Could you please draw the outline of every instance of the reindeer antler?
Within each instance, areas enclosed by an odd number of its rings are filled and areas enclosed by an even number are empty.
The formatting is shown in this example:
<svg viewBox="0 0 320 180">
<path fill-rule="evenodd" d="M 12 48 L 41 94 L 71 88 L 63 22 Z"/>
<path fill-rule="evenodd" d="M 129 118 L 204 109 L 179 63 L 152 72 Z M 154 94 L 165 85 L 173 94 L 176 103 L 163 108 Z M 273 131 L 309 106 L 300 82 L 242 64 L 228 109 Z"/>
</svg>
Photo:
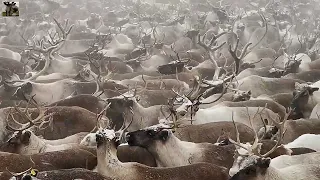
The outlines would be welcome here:
<svg viewBox="0 0 320 180">
<path fill-rule="evenodd" d="M 116 133 L 117 134 L 119 134 L 118 139 L 116 140 L 121 141 L 121 139 L 122 139 L 125 132 L 129 127 L 132 123 L 133 121 L 133 117 L 132 117 L 128 125 L 126 126 L 125 127 L 126 122 L 124 121 L 121 127 Z M 125 113 L 124 116 L 126 116 Z"/>
<path fill-rule="evenodd" d="M 235 50 L 232 50 L 232 46 L 230 44 L 229 47 L 229 51 L 235 62 L 235 74 L 236 76 L 239 72 L 240 63 L 241 61 L 245 56 L 248 48 L 252 43 L 247 43 L 242 50 L 241 54 L 239 55 L 241 56 L 237 56 L 237 51 L 240 39 L 237 36 L 237 41 L 235 46 L 234 49 Z"/>
<path fill-rule="evenodd" d="M 28 103 L 36 107 L 39 112 L 39 115 L 34 119 L 32 119 L 31 114 L 28 112 L 29 106 L 28 104 L 24 111 L 20 110 L 21 109 L 17 106 L 19 105 L 15 105 L 14 109 L 19 116 L 28 121 L 28 123 L 22 125 L 22 128 L 16 129 L 18 128 L 14 128 L 7 123 L 7 127 L 9 130 L 21 132 L 25 130 L 31 128 L 29 127 L 35 126 L 39 127 L 41 129 L 44 124 L 49 123 L 53 120 L 51 119 L 50 119 L 46 121 L 43 120 L 49 117 L 52 117 L 53 114 L 51 114 L 45 115 L 46 111 L 37 104 L 35 102 L 33 99 L 34 98 L 31 98 Z M 13 115 L 13 112 L 12 112 L 8 115 L 10 115 L 13 121 L 19 124 L 20 124 L 17 120 L 16 121 Z M 8 122 L 8 117 L 7 120 Z"/>
<path fill-rule="evenodd" d="M 280 123 L 270 117 L 268 113 L 267 114 L 269 117 L 278 128 L 279 130 L 279 135 L 278 133 L 279 138 L 276 143 L 275 146 L 266 153 L 262 155 L 260 154 L 260 150 L 258 145 L 259 141 L 257 133 L 255 129 L 252 124 L 252 119 L 249 114 L 248 108 L 246 107 L 247 109 L 248 117 L 253 130 L 255 135 L 255 139 L 254 142 L 250 148 L 247 148 L 242 145 L 241 144 L 239 140 L 236 142 L 230 138 L 229 139 L 230 142 L 235 145 L 244 149 L 248 151 L 249 154 L 253 154 L 262 157 L 267 157 L 277 149 L 281 142 L 285 131 L 284 129 L 284 125 L 289 116 L 291 112 L 291 111 L 285 115 L 285 116 L 282 122 Z M 266 105 L 259 114 L 259 109 L 258 107 L 257 113 L 253 116 L 254 118 L 263 111 L 266 107 Z M 239 134 L 239 132 L 236 133 Z M 237 132 L 237 127 L 236 130 Z M 280 117 L 279 115 L 278 117 Z M 238 137 L 236 138 L 238 139 Z M 235 126 L 235 123 L 234 124 Z"/>
<path fill-rule="evenodd" d="M 33 46 L 29 46 L 26 50 L 30 50 L 39 52 L 45 54 L 46 58 L 45 64 L 42 70 L 37 73 L 26 80 L 33 80 L 45 73 L 48 69 L 50 65 L 51 61 L 51 59 L 54 59 L 53 54 L 53 53 L 58 51 L 63 45 L 62 42 L 66 42 L 65 41 L 71 30 L 73 26 L 73 24 L 67 31 L 68 19 L 66 22 L 65 28 L 62 28 L 61 24 L 55 19 L 54 20 L 55 22 L 59 28 L 62 34 L 62 39 L 60 36 L 60 39 L 56 41 L 54 39 L 55 35 L 53 36 L 49 35 L 51 39 L 51 42 L 49 39 L 48 42 L 51 46 L 46 48 L 44 45 L 44 39 L 43 39 L 38 42 L 38 46 L 37 47 L 37 43 L 33 43 Z"/>
<path fill-rule="evenodd" d="M 211 39 L 209 44 L 208 45 L 204 43 L 204 42 L 206 35 L 206 33 L 203 37 L 201 42 L 200 38 L 200 34 L 198 34 L 198 44 L 206 50 L 209 54 L 209 58 L 210 60 L 213 64 L 215 71 L 216 71 L 214 77 L 216 79 L 218 79 L 221 69 L 218 65 L 215 59 L 216 59 L 213 53 L 219 49 L 227 43 L 225 42 L 219 45 L 212 48 L 212 47 L 218 38 L 227 33 L 228 32 L 223 32 L 217 35 L 213 35 L 212 39 Z"/>
</svg>

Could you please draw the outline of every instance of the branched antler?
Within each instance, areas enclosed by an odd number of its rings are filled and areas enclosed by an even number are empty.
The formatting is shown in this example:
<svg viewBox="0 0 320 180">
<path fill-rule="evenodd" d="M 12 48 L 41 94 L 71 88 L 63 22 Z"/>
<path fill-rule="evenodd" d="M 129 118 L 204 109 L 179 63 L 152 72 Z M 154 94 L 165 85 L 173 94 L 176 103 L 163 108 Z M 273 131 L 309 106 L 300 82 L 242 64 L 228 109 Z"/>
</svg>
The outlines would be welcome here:
<svg viewBox="0 0 320 180">
<path fill-rule="evenodd" d="M 41 70 L 37 73 L 26 80 L 33 80 L 45 73 L 48 69 L 50 65 L 52 59 L 54 59 L 53 54 L 54 53 L 58 51 L 63 45 L 73 26 L 73 24 L 67 31 L 68 19 L 65 26 L 65 28 L 62 28 L 61 24 L 55 19 L 54 20 L 55 22 L 59 28 L 62 34 L 62 38 L 61 36 L 58 40 L 54 40 L 55 36 L 56 35 L 52 36 L 53 35 L 49 34 L 50 40 L 46 40 L 48 41 L 48 44 L 52 45 L 49 47 L 45 47 L 44 44 L 44 39 L 42 39 L 38 42 L 38 46 L 34 41 L 33 46 L 29 46 L 26 50 L 35 51 L 44 54 L 45 58 L 45 64 L 42 70 Z"/>
<path fill-rule="evenodd" d="M 28 103 L 27 107 L 26 107 L 23 112 L 17 105 L 11 110 L 15 110 L 15 112 L 13 112 L 9 113 L 10 116 L 15 123 L 20 124 L 21 124 L 21 123 L 17 121 L 14 117 L 13 113 L 17 113 L 20 117 L 27 121 L 27 123 L 26 124 L 22 124 L 22 126 L 21 128 L 15 128 L 9 125 L 8 118 L 7 119 L 7 129 L 11 130 L 12 131 L 16 131 L 20 133 L 25 130 L 30 128 L 34 126 L 38 127 L 39 129 L 43 129 L 44 124 L 49 124 L 53 121 L 52 120 L 53 113 L 46 115 L 46 111 L 37 104 L 35 102 L 33 98 L 31 98 Z M 31 114 L 29 112 L 29 104 L 33 106 L 35 106 L 39 113 L 37 117 L 33 119 L 31 116 Z M 48 120 L 44 120 L 48 118 L 50 119 Z"/>
<path fill-rule="evenodd" d="M 216 51 L 226 44 L 226 42 L 223 43 L 217 46 L 213 47 L 212 47 L 216 42 L 217 39 L 223 35 L 227 33 L 228 32 L 224 32 L 217 35 L 213 35 L 212 39 L 211 39 L 209 44 L 208 45 L 204 43 L 204 42 L 206 35 L 206 33 L 203 37 L 201 42 L 200 38 L 200 34 L 198 34 L 198 44 L 206 50 L 209 54 L 209 58 L 210 60 L 213 64 L 214 68 L 216 72 L 215 73 L 215 79 L 218 79 L 220 71 L 221 68 L 218 65 L 215 59 L 214 52 Z"/>
<path fill-rule="evenodd" d="M 235 74 L 236 76 L 239 72 L 241 60 L 245 57 L 248 47 L 253 43 L 247 43 L 244 47 L 240 55 L 241 56 L 237 56 L 237 52 L 240 39 L 238 37 L 237 40 L 236 44 L 234 48 L 234 50 L 232 50 L 232 46 L 230 44 L 229 47 L 229 51 L 235 62 Z"/>
</svg>

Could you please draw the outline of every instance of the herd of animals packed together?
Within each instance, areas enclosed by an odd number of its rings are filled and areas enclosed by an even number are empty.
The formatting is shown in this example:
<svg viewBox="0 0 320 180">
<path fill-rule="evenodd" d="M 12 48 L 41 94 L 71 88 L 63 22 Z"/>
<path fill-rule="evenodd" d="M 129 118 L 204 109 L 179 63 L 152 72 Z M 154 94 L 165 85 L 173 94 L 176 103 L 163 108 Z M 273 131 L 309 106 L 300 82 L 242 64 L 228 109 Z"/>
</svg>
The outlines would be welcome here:
<svg viewBox="0 0 320 180">
<path fill-rule="evenodd" d="M 320 180 L 320 121 L 320 6 L 317 0 L 104 0 L 19 0 L 19 17 L 0 17 L 0 180 L 173 180 Z"/>
</svg>

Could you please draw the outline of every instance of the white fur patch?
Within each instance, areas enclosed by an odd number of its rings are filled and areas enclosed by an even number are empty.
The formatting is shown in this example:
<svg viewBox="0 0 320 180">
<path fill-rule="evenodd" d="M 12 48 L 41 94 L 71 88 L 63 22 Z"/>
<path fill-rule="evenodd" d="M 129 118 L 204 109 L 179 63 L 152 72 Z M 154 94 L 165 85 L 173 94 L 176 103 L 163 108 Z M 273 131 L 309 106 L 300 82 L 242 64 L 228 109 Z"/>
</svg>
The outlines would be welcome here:
<svg viewBox="0 0 320 180">
<path fill-rule="evenodd" d="M 80 145 L 89 146 L 95 146 L 97 145 L 96 140 L 96 134 L 99 133 L 101 134 L 109 140 L 113 140 L 116 137 L 115 132 L 114 130 L 103 129 L 103 130 L 98 131 L 95 133 L 90 133 L 88 134 L 81 140 Z"/>
<path fill-rule="evenodd" d="M 165 124 L 159 124 L 151 126 L 150 126 L 144 129 L 148 130 L 152 130 L 156 131 L 160 128 L 170 128 L 170 126 Z"/>
<path fill-rule="evenodd" d="M 112 140 L 116 137 L 115 132 L 114 130 L 113 130 L 106 129 L 102 130 L 103 135 L 110 140 Z"/>
</svg>

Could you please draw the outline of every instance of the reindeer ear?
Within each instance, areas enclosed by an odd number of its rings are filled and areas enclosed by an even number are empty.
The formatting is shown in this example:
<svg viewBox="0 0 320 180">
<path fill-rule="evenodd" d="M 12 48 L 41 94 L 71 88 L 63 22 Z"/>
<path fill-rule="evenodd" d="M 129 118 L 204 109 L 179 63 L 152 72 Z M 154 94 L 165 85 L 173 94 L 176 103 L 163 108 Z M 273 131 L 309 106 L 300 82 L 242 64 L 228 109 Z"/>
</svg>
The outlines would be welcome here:
<svg viewBox="0 0 320 180">
<path fill-rule="evenodd" d="M 247 93 L 249 94 L 247 95 L 251 95 L 252 93 L 250 89 Z"/>
<path fill-rule="evenodd" d="M 310 87 L 309 92 L 309 94 L 314 94 L 312 93 L 319 90 L 319 88 L 317 87 Z"/>
</svg>

